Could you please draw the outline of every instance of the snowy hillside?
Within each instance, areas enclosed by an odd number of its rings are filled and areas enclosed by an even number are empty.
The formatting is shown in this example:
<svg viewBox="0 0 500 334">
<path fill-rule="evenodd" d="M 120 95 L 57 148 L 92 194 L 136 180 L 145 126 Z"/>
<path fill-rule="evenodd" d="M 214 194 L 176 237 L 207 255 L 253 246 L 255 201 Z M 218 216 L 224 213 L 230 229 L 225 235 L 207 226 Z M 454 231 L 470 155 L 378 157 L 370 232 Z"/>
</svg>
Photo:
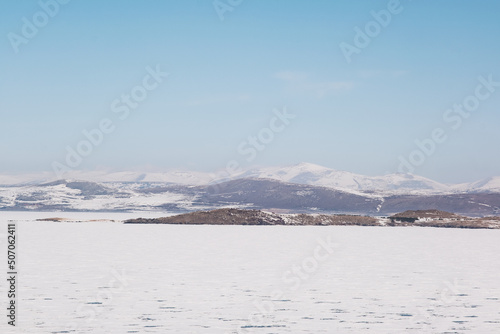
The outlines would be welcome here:
<svg viewBox="0 0 500 334">
<path fill-rule="evenodd" d="M 339 189 L 346 191 L 394 193 L 445 193 L 453 190 L 448 186 L 426 178 L 409 174 L 392 174 L 373 177 L 356 174 L 349 172 L 336 170 L 309 163 L 301 163 L 299 164 L 282 168 L 276 167 L 257 169 L 251 170 L 243 174 L 244 177 L 267 178 L 286 182 L 320 186 Z"/>
<path fill-rule="evenodd" d="M 95 182 L 156 182 L 189 185 L 199 185 L 211 183 L 215 180 L 214 176 L 210 173 L 186 171 L 179 171 L 178 170 L 165 172 L 154 172 L 146 173 L 130 171 L 117 172 L 95 171 L 71 171 L 64 174 L 64 179 L 69 180 L 73 180 Z M 54 173 L 48 172 L 41 173 L 17 174 L 6 174 L 0 175 L 0 185 L 34 185 L 56 181 L 58 179 Z"/>
<path fill-rule="evenodd" d="M 456 185 L 452 187 L 457 191 L 464 192 L 496 192 L 496 193 L 500 192 L 500 177 L 491 177 L 475 182 Z"/>
<path fill-rule="evenodd" d="M 266 178 L 242 178 L 211 185 L 194 186 L 157 182 L 109 182 L 103 183 L 63 180 L 36 185 L 0 186 L 0 211 L 151 211 L 186 212 L 227 207 L 272 210 L 296 213 L 327 212 L 332 213 L 365 214 L 391 214 L 408 210 L 419 210 L 434 209 L 474 216 L 500 215 L 500 193 L 471 193 L 400 195 L 390 194 L 383 196 L 379 194 L 350 191 L 348 192 L 328 187 L 285 182 Z"/>
<path fill-rule="evenodd" d="M 42 185 L 30 185 L 15 187 L 0 187 L 0 208 L 13 210 L 44 210 L 51 209 L 59 211 L 140 211 L 157 210 L 174 208 L 178 210 L 184 208 L 189 209 L 194 196 L 187 196 L 180 193 L 174 193 L 166 191 L 159 193 L 145 193 L 141 192 L 143 185 L 136 183 L 111 183 L 101 184 L 81 181 L 76 182 L 59 181 Z"/>
<path fill-rule="evenodd" d="M 382 176 L 367 176 L 345 171 L 340 171 L 309 163 L 302 163 L 291 166 L 255 168 L 244 171 L 229 178 L 220 176 L 228 173 L 217 173 L 185 171 L 176 170 L 161 172 L 145 172 L 125 171 L 117 172 L 95 171 L 86 172 L 82 171 L 71 171 L 64 175 L 65 180 L 96 182 L 104 183 L 113 182 L 124 183 L 128 182 L 159 183 L 198 186 L 239 179 L 248 178 L 269 179 L 283 182 L 330 188 L 352 193 L 374 196 L 384 196 L 394 194 L 400 195 L 405 194 L 423 195 L 438 194 L 486 192 L 500 192 L 500 177 L 492 177 L 476 182 L 452 185 L 443 184 L 424 177 L 410 174 L 390 174 Z M 6 174 L 0 175 L 0 185 L 37 185 L 58 180 L 55 174 L 50 172 L 19 174 Z"/>
</svg>

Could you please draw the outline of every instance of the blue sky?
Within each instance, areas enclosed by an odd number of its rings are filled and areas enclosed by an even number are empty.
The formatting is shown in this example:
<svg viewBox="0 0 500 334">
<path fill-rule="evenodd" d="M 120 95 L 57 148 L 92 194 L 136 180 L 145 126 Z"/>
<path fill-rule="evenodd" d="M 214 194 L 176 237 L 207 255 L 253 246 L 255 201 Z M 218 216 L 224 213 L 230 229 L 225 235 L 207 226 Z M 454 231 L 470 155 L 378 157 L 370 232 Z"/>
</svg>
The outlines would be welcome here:
<svg viewBox="0 0 500 334">
<path fill-rule="evenodd" d="M 499 1 L 400 1 L 388 24 L 372 31 L 368 46 L 361 48 L 347 61 L 340 46 L 343 42 L 355 47 L 355 27 L 366 33 L 366 25 L 375 20 L 371 12 L 389 11 L 389 1 L 330 1 L 265 0 L 219 1 L 233 10 L 224 11 L 222 21 L 211 0 L 150 1 L 74 0 L 59 6 L 45 22 L 42 3 L 52 3 L 56 0 L 0 2 L 1 93 L 0 106 L 0 172 L 51 171 L 55 161 L 64 164 L 69 148 L 76 149 L 86 138 L 81 131 L 96 129 L 104 118 L 112 121 L 114 131 L 106 134 L 77 165 L 76 169 L 151 170 L 181 169 L 213 171 L 225 168 L 228 161 L 235 161 L 242 167 L 292 164 L 306 161 L 336 169 L 371 175 L 398 172 L 402 159 L 425 158 L 412 166 L 414 173 L 445 182 L 466 182 L 500 174 L 500 130 L 500 87 L 495 88 L 460 124 L 443 120 L 446 110 L 470 97 L 481 83 L 478 77 L 500 81 Z M 113 102 L 142 84 L 144 77 L 157 66 L 170 74 L 122 120 L 110 107 Z M 272 111 L 284 109 L 295 116 L 282 131 L 273 133 L 273 138 L 248 161 L 250 156 L 239 152 L 238 147 L 250 148 L 248 137 L 260 135 L 276 115 Z M 447 138 L 426 153 L 414 142 L 429 139 L 438 127 Z M 34 36 L 24 37 L 25 21 L 34 24 L 35 16 L 40 26 Z M 14 35 L 25 39 L 23 43 L 12 43 Z"/>
</svg>

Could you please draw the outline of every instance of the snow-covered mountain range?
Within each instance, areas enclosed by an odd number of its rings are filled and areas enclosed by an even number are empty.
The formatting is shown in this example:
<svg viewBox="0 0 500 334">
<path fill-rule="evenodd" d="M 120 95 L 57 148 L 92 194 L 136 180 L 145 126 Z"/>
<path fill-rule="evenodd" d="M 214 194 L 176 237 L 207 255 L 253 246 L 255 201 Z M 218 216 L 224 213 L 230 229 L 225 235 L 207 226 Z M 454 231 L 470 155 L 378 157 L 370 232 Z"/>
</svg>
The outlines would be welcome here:
<svg viewBox="0 0 500 334">
<path fill-rule="evenodd" d="M 348 191 L 403 194 L 430 194 L 466 192 L 500 192 L 500 177 L 491 177 L 475 182 L 459 184 L 444 184 L 418 175 L 397 173 L 380 176 L 367 176 L 344 171 L 340 171 L 309 163 L 301 163 L 296 165 L 285 167 L 272 167 L 250 170 L 242 174 L 241 177 L 267 178 L 286 182 L 328 187 Z"/>
<path fill-rule="evenodd" d="M 112 182 L 123 182 L 160 183 L 186 185 L 204 185 L 245 178 L 251 178 L 275 180 L 283 182 L 324 187 L 335 189 L 347 192 L 379 195 L 398 194 L 438 194 L 482 192 L 500 192 L 500 176 L 492 177 L 474 182 L 459 184 L 444 184 L 418 175 L 397 173 L 380 176 L 367 176 L 344 171 L 340 171 L 309 163 L 301 163 L 295 165 L 283 167 L 268 167 L 251 169 L 229 176 L 224 173 L 212 173 L 185 171 L 154 172 L 146 173 L 125 171 L 121 172 L 91 171 L 93 172 L 74 171 L 68 172 L 65 176 L 65 180 L 97 182 L 103 183 Z M 50 172 L 43 173 L 21 174 L 0 174 L 0 185 L 35 185 L 56 181 L 56 176 Z"/>
<path fill-rule="evenodd" d="M 102 171 L 84 171 L 74 170 L 64 174 L 63 178 L 67 180 L 95 182 L 149 182 L 168 183 L 190 185 L 196 185 L 207 184 L 214 181 L 214 177 L 211 173 L 184 171 L 152 172 L 148 173 L 129 171 L 114 172 Z M 36 185 L 55 181 L 58 179 L 53 172 L 43 172 L 39 173 L 17 174 L 0 174 L 0 185 Z"/>
<path fill-rule="evenodd" d="M 225 173 L 212 174 L 208 173 L 175 171 L 159 173 L 115 172 L 85 172 L 75 171 L 67 174 L 65 179 L 56 179 L 49 173 L 22 175 L 0 175 L 0 210 L 87 211 L 156 211 L 183 212 L 228 207 L 274 210 L 289 212 L 320 212 L 366 214 L 389 214 L 410 210 L 436 209 L 469 215 L 485 216 L 500 215 L 500 177 L 494 177 L 467 184 L 447 185 L 419 176 L 407 174 L 392 174 L 374 177 L 339 171 L 308 163 L 286 167 L 271 167 L 246 170 L 230 177 Z"/>
<path fill-rule="evenodd" d="M 309 163 L 301 163 L 297 165 L 286 167 L 274 167 L 250 170 L 240 175 L 243 177 L 266 178 L 285 182 L 303 184 L 333 188 L 349 192 L 398 193 L 445 193 L 453 191 L 453 187 L 422 177 L 410 174 L 390 174 L 382 176 L 369 176 L 361 175 L 345 171 L 340 171 Z"/>
</svg>

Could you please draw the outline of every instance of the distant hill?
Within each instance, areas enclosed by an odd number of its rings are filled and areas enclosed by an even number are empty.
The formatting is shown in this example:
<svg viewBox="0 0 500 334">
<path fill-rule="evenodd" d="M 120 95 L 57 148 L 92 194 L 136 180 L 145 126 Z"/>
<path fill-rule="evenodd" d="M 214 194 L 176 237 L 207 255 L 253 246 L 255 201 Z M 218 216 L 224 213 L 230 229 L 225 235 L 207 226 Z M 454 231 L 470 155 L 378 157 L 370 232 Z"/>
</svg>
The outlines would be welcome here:
<svg viewBox="0 0 500 334">
<path fill-rule="evenodd" d="M 290 183 L 280 182 L 275 180 L 250 178 L 224 182 L 216 185 L 199 187 L 199 199 L 201 202 L 222 205 L 230 203 L 243 203 L 255 209 L 276 208 L 287 209 L 297 211 L 308 211 L 312 210 L 341 212 L 348 213 L 355 213 L 359 212 L 372 213 L 377 212 L 377 208 L 381 201 L 378 197 L 364 196 L 325 187 L 312 186 Z"/>
<path fill-rule="evenodd" d="M 383 195 L 373 193 L 353 192 L 327 187 L 299 184 L 260 178 L 245 178 L 209 185 L 201 185 L 197 186 L 156 182 L 110 182 L 106 183 L 62 180 L 34 185 L 0 187 L 0 210 L 75 211 L 165 211 L 179 213 L 230 207 L 244 209 L 277 210 L 282 212 L 305 213 L 379 215 L 390 215 L 408 210 L 425 210 L 429 208 L 471 216 L 489 216 L 500 215 L 500 193 L 459 193 L 428 195 Z"/>
<path fill-rule="evenodd" d="M 326 187 L 352 192 L 403 193 L 424 193 L 426 194 L 435 193 L 449 192 L 453 190 L 448 186 L 426 178 L 410 174 L 391 174 L 373 177 L 361 175 L 345 171 L 340 171 L 308 163 L 301 163 L 296 165 L 285 167 L 271 167 L 251 170 L 244 173 L 238 177 L 246 177 L 278 180 L 284 182 Z"/>
<path fill-rule="evenodd" d="M 213 173 L 193 171 L 175 170 L 160 172 L 110 171 L 69 171 L 63 177 L 69 181 L 84 181 L 100 183 L 141 183 L 200 186 L 247 178 L 273 180 L 282 182 L 329 188 L 361 195 L 368 193 L 381 196 L 400 195 L 439 195 L 459 193 L 500 193 L 500 176 L 494 176 L 474 182 L 461 184 L 445 184 L 417 175 L 396 173 L 379 176 L 367 176 L 333 169 L 309 163 L 300 163 L 292 166 L 254 168 L 229 175 L 224 170 Z M 57 181 L 54 173 L 50 172 L 19 174 L 0 174 L 0 185 L 12 186 L 37 185 Z"/>
</svg>

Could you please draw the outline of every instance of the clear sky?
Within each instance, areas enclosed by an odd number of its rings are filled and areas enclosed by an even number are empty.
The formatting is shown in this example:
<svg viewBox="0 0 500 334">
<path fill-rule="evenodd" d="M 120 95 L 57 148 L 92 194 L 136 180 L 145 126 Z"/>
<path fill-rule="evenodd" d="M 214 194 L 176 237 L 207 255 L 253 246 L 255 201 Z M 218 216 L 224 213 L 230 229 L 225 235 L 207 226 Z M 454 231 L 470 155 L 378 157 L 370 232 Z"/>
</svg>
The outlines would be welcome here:
<svg viewBox="0 0 500 334">
<path fill-rule="evenodd" d="M 500 174 L 500 86 L 500 34 L 500 1 L 402 1 L 398 4 L 389 1 L 223 0 L 215 3 L 210 0 L 106 0 L 41 1 L 0 1 L 0 92 L 0 172 L 51 171 L 55 160 L 65 166 L 69 148 L 87 153 L 89 141 L 81 131 L 98 128 L 103 120 L 107 133 L 95 136 L 90 153 L 75 163 L 76 169 L 151 170 L 182 169 L 212 171 L 225 168 L 228 161 L 235 160 L 241 167 L 295 164 L 303 161 L 368 175 L 378 175 L 398 171 L 404 158 L 415 173 L 444 182 L 466 182 Z M 471 112 L 448 111 L 453 105 L 466 103 Z M 274 117 L 285 109 L 296 117 L 282 121 Z M 149 74 L 158 68 L 169 75 L 156 80 Z M 124 101 L 133 91 L 139 100 Z M 419 148 L 416 139 L 427 145 Z M 249 135 L 258 138 L 252 144 Z"/>
</svg>

